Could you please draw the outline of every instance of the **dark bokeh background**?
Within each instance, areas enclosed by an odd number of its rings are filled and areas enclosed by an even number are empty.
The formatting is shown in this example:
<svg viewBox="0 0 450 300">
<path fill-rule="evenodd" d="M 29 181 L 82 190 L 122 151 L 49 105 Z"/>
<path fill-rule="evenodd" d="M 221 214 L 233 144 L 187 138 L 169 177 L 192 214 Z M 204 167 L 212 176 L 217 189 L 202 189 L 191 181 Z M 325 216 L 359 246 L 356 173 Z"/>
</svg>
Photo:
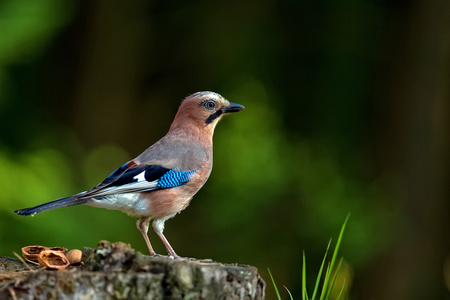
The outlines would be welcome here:
<svg viewBox="0 0 450 300">
<path fill-rule="evenodd" d="M 225 2 L 201 1 L 109 1 L 5 0 L 0 3 L 0 255 L 11 256 L 23 246 L 37 244 L 71 248 L 94 247 L 99 240 L 124 241 L 146 254 L 146 246 L 132 219 L 123 213 L 81 206 L 47 212 L 28 219 L 11 212 L 93 187 L 124 161 L 130 160 L 166 133 L 182 97 L 199 90 L 212 90 L 246 106 L 246 110 L 223 120 L 215 132 L 215 165 L 211 178 L 186 211 L 166 223 L 166 235 L 180 255 L 257 266 L 267 282 L 269 267 L 279 286 L 286 285 L 297 300 L 301 298 L 301 253 L 305 249 L 310 289 L 329 238 L 336 237 L 348 212 L 352 213 L 341 249 L 345 264 L 337 285 L 346 282 L 346 297 L 353 299 L 449 299 L 450 275 L 450 184 L 449 78 L 450 38 L 450 2 L 446 0 L 389 1 L 385 0 L 312 1 L 232 0 Z M 149 234 L 156 250 L 164 254 L 164 248 L 154 233 Z M 268 299 L 274 299 L 273 288 L 268 284 Z"/>
</svg>

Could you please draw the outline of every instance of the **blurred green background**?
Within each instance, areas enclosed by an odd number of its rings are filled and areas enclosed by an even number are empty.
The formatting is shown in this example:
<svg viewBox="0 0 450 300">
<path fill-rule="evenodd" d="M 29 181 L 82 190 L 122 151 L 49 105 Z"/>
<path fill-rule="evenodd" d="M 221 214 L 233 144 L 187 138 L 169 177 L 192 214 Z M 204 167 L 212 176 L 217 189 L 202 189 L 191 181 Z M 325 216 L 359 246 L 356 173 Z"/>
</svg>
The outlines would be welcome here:
<svg viewBox="0 0 450 300">
<path fill-rule="evenodd" d="M 286 285 L 297 300 L 301 298 L 301 251 L 307 252 L 308 286 L 312 286 L 329 238 L 336 238 L 347 213 L 352 213 L 340 251 L 346 260 L 338 285 L 345 279 L 348 299 L 450 299 L 450 187 L 449 77 L 450 47 L 450 2 L 446 0 L 389 1 L 361 0 L 336 1 L 280 0 L 178 1 L 109 1 L 5 0 L 0 3 L 0 256 L 11 256 L 23 246 L 36 244 L 72 248 L 95 247 L 99 240 L 122 241 L 147 254 L 147 249 L 133 219 L 120 212 L 82 206 L 60 209 L 27 218 L 15 215 L 12 211 L 90 189 L 122 163 L 134 157 L 165 134 L 182 98 L 195 91 L 212 90 L 246 107 L 245 111 L 224 119 L 216 129 L 214 170 L 208 182 L 185 211 L 166 223 L 165 233 L 179 255 L 256 266 L 268 284 L 267 299 L 275 297 L 266 271 L 269 266 L 279 286 Z M 157 252 L 165 253 L 164 247 L 152 231 L 148 234 Z"/>
</svg>

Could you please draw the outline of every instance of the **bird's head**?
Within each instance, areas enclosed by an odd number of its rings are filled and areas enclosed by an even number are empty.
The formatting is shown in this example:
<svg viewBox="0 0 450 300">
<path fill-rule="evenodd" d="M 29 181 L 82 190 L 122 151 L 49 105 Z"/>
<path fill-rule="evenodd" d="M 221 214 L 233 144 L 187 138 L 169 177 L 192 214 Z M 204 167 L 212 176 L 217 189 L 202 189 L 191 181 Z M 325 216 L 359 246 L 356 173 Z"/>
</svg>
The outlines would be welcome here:
<svg viewBox="0 0 450 300">
<path fill-rule="evenodd" d="M 242 105 L 230 102 L 219 94 L 214 92 L 205 91 L 201 92 L 198 92 L 191 95 L 184 99 L 179 108 L 173 123 L 171 129 L 184 124 L 192 124 L 197 127 L 206 129 L 213 132 L 216 125 L 223 115 L 240 111 L 244 109 Z"/>
</svg>

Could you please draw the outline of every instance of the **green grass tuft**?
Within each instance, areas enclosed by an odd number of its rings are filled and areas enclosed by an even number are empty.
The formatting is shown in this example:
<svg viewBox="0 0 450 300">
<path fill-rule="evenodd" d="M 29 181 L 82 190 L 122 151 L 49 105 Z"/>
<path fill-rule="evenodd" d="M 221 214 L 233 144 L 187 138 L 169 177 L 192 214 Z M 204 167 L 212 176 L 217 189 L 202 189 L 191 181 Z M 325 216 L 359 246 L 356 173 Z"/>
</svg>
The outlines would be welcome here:
<svg viewBox="0 0 450 300">
<path fill-rule="evenodd" d="M 341 257 L 336 268 L 335 267 L 337 256 L 345 229 L 350 216 L 349 212 L 341 228 L 332 256 L 331 261 L 327 265 L 320 293 L 319 300 L 329 300 L 335 283 L 343 262 L 343 258 Z M 330 239 L 316 279 L 313 293 L 311 298 L 309 298 L 306 286 L 306 256 L 303 250 L 302 282 L 302 300 L 316 300 L 318 294 L 323 272 L 331 243 L 331 239 Z M 281 300 L 281 297 L 269 268 L 268 271 L 277 296 L 277 300 Z M 345 280 L 344 283 L 336 299 L 340 299 L 343 293 L 345 285 Z M 285 287 L 289 295 L 291 300 L 293 300 L 293 297 L 289 290 Z"/>
</svg>

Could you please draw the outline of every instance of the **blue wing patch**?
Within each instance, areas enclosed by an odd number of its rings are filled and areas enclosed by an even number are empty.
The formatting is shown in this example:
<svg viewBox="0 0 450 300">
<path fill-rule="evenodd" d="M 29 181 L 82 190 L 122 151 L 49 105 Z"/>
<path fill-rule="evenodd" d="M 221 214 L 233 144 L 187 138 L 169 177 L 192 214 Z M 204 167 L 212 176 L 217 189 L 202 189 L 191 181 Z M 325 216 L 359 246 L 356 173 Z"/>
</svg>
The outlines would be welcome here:
<svg viewBox="0 0 450 300">
<path fill-rule="evenodd" d="M 180 186 L 188 182 L 190 178 L 197 170 L 195 170 L 184 172 L 177 169 L 168 169 L 164 167 L 156 165 L 146 165 L 142 164 L 138 165 L 132 161 L 130 161 L 120 167 L 112 173 L 101 183 L 89 191 L 78 194 L 79 199 L 99 196 L 103 196 L 117 194 L 141 192 L 146 192 L 158 189 L 170 188 Z"/>
<path fill-rule="evenodd" d="M 167 188 L 176 187 L 184 184 L 188 182 L 190 178 L 196 171 L 197 170 L 194 170 L 186 172 L 181 171 L 177 171 L 174 169 L 167 171 L 158 181 L 157 187 L 161 188 Z"/>
</svg>

